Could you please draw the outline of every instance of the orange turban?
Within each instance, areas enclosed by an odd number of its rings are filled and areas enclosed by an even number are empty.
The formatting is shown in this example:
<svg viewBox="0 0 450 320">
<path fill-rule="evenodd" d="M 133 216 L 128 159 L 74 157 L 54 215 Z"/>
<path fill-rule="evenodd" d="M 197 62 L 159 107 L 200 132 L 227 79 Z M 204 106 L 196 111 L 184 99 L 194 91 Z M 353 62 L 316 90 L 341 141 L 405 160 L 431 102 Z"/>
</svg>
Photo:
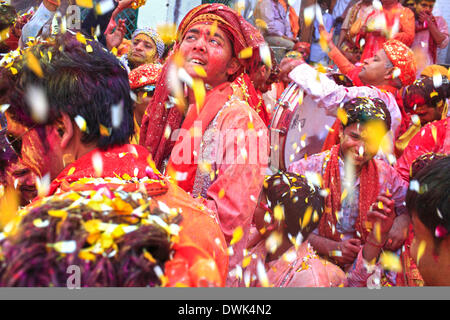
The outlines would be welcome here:
<svg viewBox="0 0 450 320">
<path fill-rule="evenodd" d="M 404 87 L 405 86 L 412 84 L 416 78 L 416 65 L 413 51 L 407 46 L 403 42 L 393 39 L 387 41 L 383 44 L 383 48 L 393 65 L 400 70 L 399 78 Z"/>
<path fill-rule="evenodd" d="M 131 90 L 142 87 L 148 85 L 152 85 L 156 84 L 158 78 L 161 72 L 162 65 L 158 64 L 144 64 L 132 70 L 129 74 L 129 81 Z"/>
</svg>

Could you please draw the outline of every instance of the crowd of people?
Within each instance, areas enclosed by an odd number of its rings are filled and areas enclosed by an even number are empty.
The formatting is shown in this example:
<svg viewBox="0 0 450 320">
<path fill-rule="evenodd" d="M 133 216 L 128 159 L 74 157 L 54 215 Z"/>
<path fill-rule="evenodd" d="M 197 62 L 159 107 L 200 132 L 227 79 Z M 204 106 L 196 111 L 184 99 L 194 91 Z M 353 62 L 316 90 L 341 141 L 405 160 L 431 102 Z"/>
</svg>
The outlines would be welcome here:
<svg viewBox="0 0 450 320">
<path fill-rule="evenodd" d="M 143 1 L 119 0 L 105 13 L 92 5 L 79 30 L 68 27 L 63 17 L 56 15 L 60 1 L 44 0 L 35 11 L 16 11 L 13 6 L 1 4 L 0 146 L 0 286 L 67 286 L 69 266 L 80 268 L 80 286 L 313 287 L 449 286 L 450 278 L 450 131 L 447 127 L 450 86 L 448 65 L 437 63 L 437 49 L 448 46 L 449 32 L 445 19 L 431 15 L 435 0 L 414 0 L 401 4 L 397 0 L 347 1 L 337 30 L 331 1 L 320 0 L 305 12 L 304 22 L 313 28 L 311 42 L 298 41 L 304 25 L 286 0 L 259 0 L 253 8 L 231 8 L 221 3 L 205 4 L 190 9 L 177 28 L 176 36 L 170 37 L 148 27 L 138 28 L 126 40 L 126 21 L 117 17 L 122 10 L 141 6 Z M 288 130 L 303 130 L 280 120 L 280 111 L 286 108 L 286 92 L 296 87 L 302 94 L 293 106 L 301 110 L 306 99 L 334 119 L 324 140 L 314 142 L 319 153 L 307 154 L 281 166 L 273 166 L 274 154 L 285 149 L 273 135 L 285 135 Z M 294 144 L 297 151 L 305 147 L 306 131 Z M 305 118 L 314 119 L 320 113 L 312 111 Z"/>
</svg>

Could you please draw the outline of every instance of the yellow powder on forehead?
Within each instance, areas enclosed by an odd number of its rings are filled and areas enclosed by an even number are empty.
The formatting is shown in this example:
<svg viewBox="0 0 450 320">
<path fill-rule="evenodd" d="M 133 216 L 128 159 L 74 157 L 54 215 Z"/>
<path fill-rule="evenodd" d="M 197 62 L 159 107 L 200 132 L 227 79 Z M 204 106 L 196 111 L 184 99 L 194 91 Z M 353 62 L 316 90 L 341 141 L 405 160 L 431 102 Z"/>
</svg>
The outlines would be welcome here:
<svg viewBox="0 0 450 320">
<path fill-rule="evenodd" d="M 149 36 L 143 33 L 139 34 L 134 38 L 134 40 L 138 40 L 150 42 L 156 47 L 156 45 L 153 39 Z"/>
</svg>

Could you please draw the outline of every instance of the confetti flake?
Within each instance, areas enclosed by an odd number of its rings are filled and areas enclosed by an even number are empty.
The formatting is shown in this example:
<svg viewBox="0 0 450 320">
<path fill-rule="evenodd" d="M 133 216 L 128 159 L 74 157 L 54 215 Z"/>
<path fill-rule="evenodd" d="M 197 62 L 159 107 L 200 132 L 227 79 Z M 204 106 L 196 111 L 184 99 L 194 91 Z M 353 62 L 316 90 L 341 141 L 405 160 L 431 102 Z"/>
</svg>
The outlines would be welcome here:
<svg viewBox="0 0 450 320">
<path fill-rule="evenodd" d="M 162 41 L 166 44 L 170 44 L 177 40 L 177 27 L 175 24 L 171 23 L 166 23 L 168 24 L 161 24 L 156 27 L 156 29 Z"/>
<path fill-rule="evenodd" d="M 315 4 L 304 9 L 304 20 L 305 24 L 307 27 L 311 25 L 315 18 L 316 11 Z"/>
<path fill-rule="evenodd" d="M 215 20 L 211 26 L 210 31 L 210 36 L 213 37 L 214 37 L 215 34 L 217 30 L 218 26 L 218 22 Z"/>
<path fill-rule="evenodd" d="M 422 240 L 419 244 L 417 254 L 417 266 L 419 266 L 419 262 L 425 252 L 426 248 L 426 242 Z"/>
<path fill-rule="evenodd" d="M 74 120 L 77 125 L 82 132 L 86 132 L 87 130 L 87 123 L 85 119 L 82 116 L 78 115 L 74 118 Z"/>
<path fill-rule="evenodd" d="M 230 245 L 233 245 L 238 242 L 242 239 L 244 233 L 242 228 L 243 227 L 239 226 L 234 230 L 233 234 L 231 242 L 230 240 Z"/>
<path fill-rule="evenodd" d="M 115 4 L 113 0 L 103 0 L 95 5 L 95 10 L 98 16 L 99 15 L 103 15 L 115 9 Z"/>
<path fill-rule="evenodd" d="M 31 51 L 28 51 L 26 55 L 27 61 L 27 65 L 37 76 L 41 78 L 43 77 L 43 73 L 39 60 L 35 57 Z"/>
<path fill-rule="evenodd" d="M 68 241 L 60 241 L 53 244 L 48 244 L 47 246 L 51 247 L 58 252 L 67 254 L 72 253 L 76 250 L 76 241 L 72 240 Z"/>
<path fill-rule="evenodd" d="M 33 119 L 38 123 L 45 123 L 47 119 L 49 107 L 47 97 L 45 92 L 42 87 L 35 86 L 31 84 L 27 89 L 25 98 L 27 102 L 31 109 L 31 114 Z"/>
<path fill-rule="evenodd" d="M 93 2 L 92 0 L 76 0 L 76 4 L 81 7 L 86 8 L 92 8 L 94 7 Z"/>
<path fill-rule="evenodd" d="M 101 156 L 100 153 L 95 153 L 92 157 L 92 162 L 96 176 L 99 177 L 102 175 L 103 169 L 103 161 Z"/>
<path fill-rule="evenodd" d="M 37 177 L 36 180 L 36 187 L 38 192 L 38 196 L 41 197 L 47 196 L 48 193 L 50 189 L 50 176 L 48 173 L 41 178 Z"/>
<path fill-rule="evenodd" d="M 262 287 L 269 287 L 269 282 L 268 278 L 264 265 L 261 261 L 262 260 L 258 260 L 257 265 L 257 273 L 259 281 Z"/>
<path fill-rule="evenodd" d="M 253 53 L 253 49 L 252 47 L 248 47 L 240 51 L 239 56 L 240 59 L 247 59 L 252 57 Z"/>
<path fill-rule="evenodd" d="M 309 223 L 311 219 L 313 208 L 309 206 L 306 210 L 304 215 L 303 220 L 301 224 L 301 229 L 304 229 Z"/>
<path fill-rule="evenodd" d="M 395 253 L 387 251 L 385 251 L 381 253 L 380 258 L 380 262 L 383 268 L 383 269 L 395 272 L 400 272 L 402 271 L 402 267 L 400 259 Z"/>
<path fill-rule="evenodd" d="M 193 82 L 193 88 L 196 104 L 199 112 L 203 106 L 205 100 L 206 92 L 205 86 L 202 79 L 194 79 Z"/>
<path fill-rule="evenodd" d="M 272 60 L 269 46 L 265 44 L 259 47 L 259 53 L 262 60 L 265 65 L 270 69 L 272 69 Z"/>
<path fill-rule="evenodd" d="M 276 221 L 283 221 L 285 216 L 284 215 L 284 207 L 282 205 L 278 204 L 274 207 L 273 211 L 274 217 Z"/>
<path fill-rule="evenodd" d="M 207 77 L 207 74 L 203 67 L 199 65 L 194 65 L 193 70 L 194 68 L 194 72 L 200 77 L 203 78 Z"/>
</svg>

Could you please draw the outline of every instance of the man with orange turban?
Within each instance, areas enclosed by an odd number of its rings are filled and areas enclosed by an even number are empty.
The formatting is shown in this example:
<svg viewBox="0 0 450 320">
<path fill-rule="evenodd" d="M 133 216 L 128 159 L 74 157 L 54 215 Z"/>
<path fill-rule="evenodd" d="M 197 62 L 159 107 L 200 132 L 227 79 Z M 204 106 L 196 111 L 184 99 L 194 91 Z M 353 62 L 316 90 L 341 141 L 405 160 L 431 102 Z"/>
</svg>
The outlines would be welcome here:
<svg viewBox="0 0 450 320">
<path fill-rule="evenodd" d="M 267 127 L 255 111 L 256 107 L 249 98 L 249 89 L 253 84 L 240 75 L 245 69 L 251 74 L 255 65 L 252 59 L 271 58 L 264 55 L 268 50 L 260 33 L 237 12 L 222 4 L 205 4 L 192 9 L 184 18 L 178 29 L 179 38 L 174 47 L 174 53 L 163 68 L 161 77 L 156 86 L 155 95 L 144 116 L 141 128 L 140 144 L 148 148 L 159 168 L 166 168 L 166 174 L 170 175 L 178 185 L 195 197 L 201 197 L 206 205 L 215 211 L 227 242 L 232 245 L 234 254 L 230 255 L 230 268 L 234 268 L 242 259 L 243 250 L 246 246 L 247 236 L 267 166 L 268 154 L 268 136 Z"/>
</svg>

